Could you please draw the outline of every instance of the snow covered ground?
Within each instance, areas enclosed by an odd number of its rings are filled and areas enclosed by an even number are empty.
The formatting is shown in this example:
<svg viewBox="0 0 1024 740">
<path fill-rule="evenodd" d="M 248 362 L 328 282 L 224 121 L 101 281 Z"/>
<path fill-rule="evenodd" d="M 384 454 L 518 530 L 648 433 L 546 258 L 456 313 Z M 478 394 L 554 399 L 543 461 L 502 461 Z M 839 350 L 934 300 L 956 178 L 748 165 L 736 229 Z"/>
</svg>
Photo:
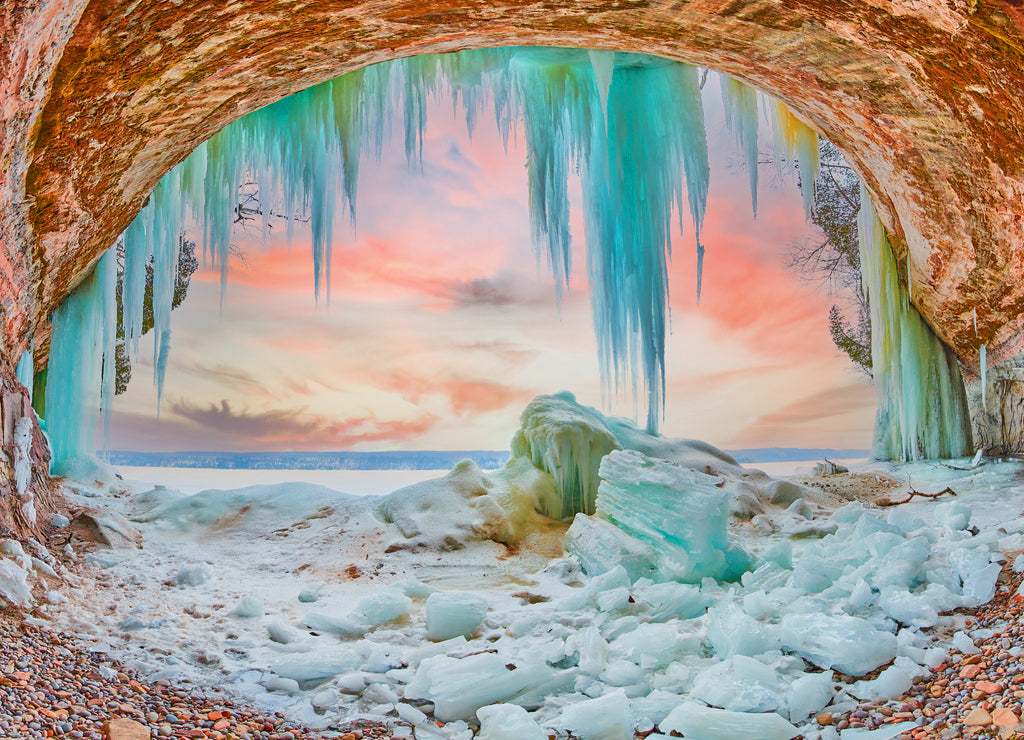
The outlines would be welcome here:
<svg viewBox="0 0 1024 740">
<path fill-rule="evenodd" d="M 412 484 L 446 475 L 447 470 L 263 470 L 163 467 L 118 466 L 118 471 L 123 478 L 137 488 L 163 485 L 189 495 L 213 488 L 238 488 L 254 485 L 289 483 L 298 481 L 317 484 L 355 495 L 386 494 Z"/>
<path fill-rule="evenodd" d="M 469 463 L 442 477 L 384 496 L 353 496 L 311 484 L 275 484 L 194 494 L 106 481 L 72 484 L 72 502 L 126 517 L 142 531 L 143 548 L 93 552 L 86 559 L 96 578 L 84 578 L 61 606 L 47 606 L 55 622 L 152 677 L 223 686 L 311 726 L 327 727 L 361 715 L 385 719 L 418 738 L 546 739 L 549 731 L 590 740 L 632 738 L 634 731 L 678 732 L 690 739 L 819 737 L 814 715 L 901 694 L 916 675 L 941 663 L 952 647 L 968 652 L 973 647 L 963 619 L 949 610 L 984 603 L 995 593 L 1002 553 L 1024 548 L 1024 466 L 1016 462 L 894 465 L 865 462 L 847 474 L 787 482 L 741 468 L 704 444 L 640 437 L 609 422 L 622 451 L 602 455 L 595 515 L 577 515 L 571 527 L 535 514 L 552 494 L 552 477 L 518 456 L 504 470 L 485 474 Z M 869 503 L 882 495 L 898 500 L 910 487 L 928 493 L 951 487 L 956 494 L 889 507 Z M 885 737 L 844 730 L 841 738 Z"/>
</svg>

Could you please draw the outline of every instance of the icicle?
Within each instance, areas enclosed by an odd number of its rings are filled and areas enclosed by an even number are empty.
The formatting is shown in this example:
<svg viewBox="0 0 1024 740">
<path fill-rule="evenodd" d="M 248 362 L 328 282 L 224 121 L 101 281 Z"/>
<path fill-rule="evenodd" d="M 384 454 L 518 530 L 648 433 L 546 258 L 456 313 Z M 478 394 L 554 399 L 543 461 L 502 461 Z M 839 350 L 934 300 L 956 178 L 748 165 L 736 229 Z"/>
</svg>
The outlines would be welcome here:
<svg viewBox="0 0 1024 740">
<path fill-rule="evenodd" d="M 203 225 L 203 255 L 221 268 L 222 303 L 226 289 L 232 229 L 236 221 L 256 218 L 238 202 L 240 186 L 254 181 L 260 190 L 259 222 L 265 236 L 272 227 L 271 209 L 279 204 L 291 243 L 295 213 L 308 214 L 312 230 L 314 299 L 329 298 L 335 208 L 345 205 L 353 226 L 360 155 L 363 147 L 381 157 L 383 139 L 398 110 L 409 162 L 421 162 L 428 98 L 445 87 L 455 103 L 463 105 L 468 131 L 473 129 L 484 100 L 490 99 L 503 142 L 521 118 L 527 146 L 530 214 L 534 247 L 549 265 L 560 294 L 568 287 L 572 267 L 567 177 L 578 170 L 583 184 L 592 302 L 604 387 L 618 391 L 622 382 L 648 397 L 648 427 L 655 430 L 663 402 L 665 337 L 668 324 L 667 261 L 671 253 L 671 218 L 688 208 L 697 242 L 697 295 L 700 299 L 705 248 L 700 240 L 710 176 L 698 71 L 688 65 L 619 53 L 529 48 L 503 48 L 449 55 L 418 57 L 370 67 L 295 94 L 226 126 L 161 181 L 146 208 L 125 234 L 124 312 L 126 344 L 138 354 L 147 261 L 152 260 L 154 275 L 154 378 L 160 397 L 170 349 L 170 313 L 180 235 L 187 208 Z M 756 93 L 749 86 L 723 78 L 726 112 L 745 156 L 755 215 L 757 204 L 758 114 Z M 790 161 L 798 151 L 806 197 L 813 204 L 817 136 L 780 105 L 772 107 Z"/>
<path fill-rule="evenodd" d="M 32 472 L 32 420 L 28 417 L 19 417 L 14 423 L 14 475 L 16 492 L 22 500 L 21 510 L 26 519 L 34 525 L 37 515 L 33 492 L 30 487 Z"/>
<path fill-rule="evenodd" d="M 615 67 L 615 51 L 591 50 L 588 53 L 593 70 L 604 119 L 607 120 L 609 91 Z"/>
<path fill-rule="evenodd" d="M 979 352 L 980 380 L 981 386 L 982 406 L 987 412 L 987 348 L 985 344 L 981 344 Z"/>
<path fill-rule="evenodd" d="M 818 134 L 794 116 L 788 107 L 780 101 L 771 99 L 768 106 L 773 129 L 776 165 L 780 167 L 784 158 L 790 168 L 796 167 L 799 173 L 805 216 L 809 221 L 813 217 L 815 197 L 815 184 L 820 172 L 820 160 Z"/>
<path fill-rule="evenodd" d="M 911 267 L 911 257 L 909 249 L 906 258 L 906 279 L 908 300 L 912 301 L 913 295 L 912 290 Z"/>
<path fill-rule="evenodd" d="M 808 221 L 813 217 L 816 187 L 816 183 L 820 170 L 819 142 L 817 133 L 791 115 L 796 133 L 796 145 L 797 157 L 805 215 Z"/>
<path fill-rule="evenodd" d="M 124 251 L 124 261 L 122 299 L 122 310 L 125 345 L 133 359 L 138 359 L 138 347 L 142 332 L 146 286 L 146 266 L 152 255 L 150 241 L 146 237 L 146 224 L 149 219 L 140 214 L 127 229 L 123 237 Z M 152 204 L 146 208 L 152 209 Z"/>
<path fill-rule="evenodd" d="M 16 366 L 16 376 L 18 380 L 28 391 L 30 402 L 31 400 L 34 382 L 34 339 L 23 352 Z"/>
<path fill-rule="evenodd" d="M 58 475 L 74 457 L 92 453 L 92 435 L 98 403 L 103 357 L 103 332 L 101 324 L 103 312 L 102 277 L 115 257 L 111 249 L 103 255 L 98 264 L 53 314 L 51 339 L 45 392 L 47 421 L 52 453 L 51 470 Z"/>
<path fill-rule="evenodd" d="M 977 338 L 978 335 L 977 320 L 977 312 L 976 308 L 972 308 L 972 312 L 974 332 Z"/>
<path fill-rule="evenodd" d="M 100 319 L 102 335 L 102 367 L 100 401 L 102 413 L 104 440 L 104 449 L 109 455 L 110 429 L 112 404 L 115 391 L 116 369 L 116 332 L 117 322 L 116 293 L 117 269 L 115 249 L 111 249 L 98 265 L 100 283 Z"/>
<path fill-rule="evenodd" d="M 754 89 L 737 80 L 722 75 L 722 90 L 727 124 L 736 134 L 744 158 L 749 177 L 753 212 L 756 218 L 757 210 L 758 162 L 759 157 L 757 96 Z"/>
<path fill-rule="evenodd" d="M 910 303 L 899 282 L 896 266 L 884 229 L 873 209 L 869 192 L 862 185 L 858 225 L 863 287 L 868 298 L 871 321 L 873 376 L 878 402 L 875 430 L 874 452 L 877 457 L 905 461 L 925 458 L 954 457 L 969 454 L 973 444 L 963 384 L 956 358 L 939 340 Z"/>
<path fill-rule="evenodd" d="M 14 430 L 14 462 L 15 484 L 16 491 L 19 497 L 27 497 L 26 505 L 31 507 L 29 511 L 24 511 L 27 515 L 32 512 L 29 516 L 30 521 L 35 521 L 33 495 L 29 487 L 31 479 L 32 467 L 32 420 L 28 417 L 20 417 L 15 421 Z"/>
</svg>

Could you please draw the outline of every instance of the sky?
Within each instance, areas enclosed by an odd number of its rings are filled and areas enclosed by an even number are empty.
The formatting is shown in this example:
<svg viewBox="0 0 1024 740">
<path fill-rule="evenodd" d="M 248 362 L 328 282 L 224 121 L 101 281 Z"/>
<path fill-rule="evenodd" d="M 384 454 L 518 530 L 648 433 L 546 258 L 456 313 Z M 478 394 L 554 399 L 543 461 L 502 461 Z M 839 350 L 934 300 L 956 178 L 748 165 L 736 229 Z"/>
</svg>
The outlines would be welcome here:
<svg viewBox="0 0 1024 740">
<path fill-rule="evenodd" d="M 173 313 L 170 363 L 160 408 L 152 382 L 152 333 L 144 338 L 128 391 L 113 405 L 110 449 L 166 451 L 201 450 L 269 450 L 507 449 L 523 408 L 535 395 L 565 390 L 607 413 L 643 419 L 647 400 L 635 404 L 629 392 L 603 399 L 585 275 L 585 249 L 578 182 L 571 185 L 574 269 L 568 294 L 557 304 L 553 281 L 531 246 L 527 205 L 526 152 L 519 136 L 505 149 L 494 127 L 479 123 L 471 138 L 449 100 L 440 99 L 430 108 L 421 171 L 408 168 L 401 136 L 396 134 L 378 165 L 365 155 L 359 176 L 356 229 L 340 221 L 335 230 L 330 303 L 314 303 L 310 232 L 300 226 L 289 246 L 282 225 L 265 241 L 256 228 L 236 230 L 227 291 L 222 309 L 218 269 L 204 265 L 193 275 L 187 300 Z M 795 177 L 780 177 L 772 164 L 762 167 L 757 219 L 753 217 L 747 180 L 733 137 L 724 126 L 717 84 L 709 84 L 705 99 L 712 175 L 702 241 L 706 251 L 701 305 L 695 301 L 695 246 L 688 215 L 674 240 L 670 276 L 671 334 L 667 341 L 664 435 L 705 440 L 724 448 L 795 447 L 870 448 L 875 398 L 869 382 L 832 343 L 828 331 L 828 309 L 846 298 L 788 268 L 794 245 L 815 237 L 815 228 L 806 224 Z"/>
</svg>

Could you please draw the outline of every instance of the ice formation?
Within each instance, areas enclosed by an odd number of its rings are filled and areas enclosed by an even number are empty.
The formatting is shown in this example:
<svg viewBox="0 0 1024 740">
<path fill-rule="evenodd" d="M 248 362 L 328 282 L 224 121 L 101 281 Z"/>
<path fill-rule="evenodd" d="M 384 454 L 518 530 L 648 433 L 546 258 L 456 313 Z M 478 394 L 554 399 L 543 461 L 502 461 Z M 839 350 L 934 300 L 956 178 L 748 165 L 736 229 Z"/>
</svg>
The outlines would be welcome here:
<svg viewBox="0 0 1024 740">
<path fill-rule="evenodd" d="M 863 288 L 868 299 L 872 331 L 871 341 L 873 377 L 878 403 L 873 451 L 877 457 L 902 461 L 969 455 L 974 447 L 962 378 L 955 356 L 937 337 L 910 302 L 900 282 L 896 264 L 883 227 L 874 210 L 869 192 L 862 186 L 858 224 Z"/>
<path fill-rule="evenodd" d="M 16 368 L 16 376 L 18 381 L 28 390 L 30 401 L 31 399 L 34 382 L 34 352 L 33 345 L 31 342 L 29 347 L 25 349 L 18 361 Z"/>
<path fill-rule="evenodd" d="M 286 217 L 290 236 L 296 215 L 309 215 L 314 259 L 313 293 L 329 293 L 335 209 L 342 209 L 354 224 L 358 172 L 364 148 L 379 155 L 385 139 L 396 122 L 404 130 L 406 154 L 414 165 L 422 152 L 428 97 L 445 92 L 463 108 L 471 131 L 488 105 L 506 141 L 521 120 L 528 156 L 529 205 L 534 246 L 545 258 L 561 291 L 571 278 L 568 178 L 578 172 L 582 187 L 588 278 L 603 381 L 607 392 L 629 389 L 648 400 L 647 429 L 656 430 L 662 407 L 671 223 L 688 213 L 698 246 L 697 292 L 699 299 L 704 249 L 700 239 L 710 175 L 698 70 L 682 63 L 620 53 L 516 47 L 413 57 L 361 69 L 296 94 L 233 122 L 205 143 L 160 181 L 144 209 L 123 234 L 124 264 L 123 316 L 127 351 L 138 356 L 147 263 L 153 266 L 154 378 L 160 398 L 171 344 L 170 309 L 182 229 L 196 219 L 202 225 L 204 252 L 221 270 L 222 298 L 226 289 L 230 238 L 241 185 L 251 181 L 259 188 L 263 234 L 271 229 L 271 213 Z M 88 311 L 97 325 L 84 332 L 54 331 L 56 361 L 48 367 L 57 396 L 48 416 L 58 441 L 54 467 L 90 450 L 86 414 L 95 407 L 95 389 L 102 387 L 101 407 L 109 414 L 114 361 L 96 363 L 97 353 L 113 353 L 112 282 L 103 262 L 102 276 L 88 278 L 63 313 Z M 731 118 L 746 157 L 756 211 L 758 124 L 757 93 L 741 83 L 723 78 Z M 776 116 L 791 167 L 796 150 L 805 193 L 813 191 L 811 154 L 817 135 L 787 112 Z M 70 365 L 60 354 L 79 358 Z"/>
<path fill-rule="evenodd" d="M 698 584 L 707 577 L 723 580 L 736 580 L 752 563 L 750 556 L 730 541 L 727 528 L 730 504 L 728 492 L 719 487 L 724 482 L 717 477 L 680 467 L 627 449 L 609 454 L 602 461 L 595 519 L 578 519 L 567 535 L 567 549 L 579 557 L 586 572 L 593 575 L 605 572 L 608 562 L 628 562 L 633 581 L 643 576 Z"/>
</svg>

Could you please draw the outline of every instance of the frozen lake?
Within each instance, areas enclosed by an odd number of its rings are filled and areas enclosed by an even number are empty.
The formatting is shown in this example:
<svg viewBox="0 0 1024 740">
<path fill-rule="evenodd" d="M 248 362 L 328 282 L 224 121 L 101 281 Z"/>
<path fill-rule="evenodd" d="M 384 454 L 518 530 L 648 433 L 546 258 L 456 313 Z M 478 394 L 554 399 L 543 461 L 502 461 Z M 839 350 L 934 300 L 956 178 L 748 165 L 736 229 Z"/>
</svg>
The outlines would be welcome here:
<svg viewBox="0 0 1024 740">
<path fill-rule="evenodd" d="M 160 484 L 189 495 L 208 489 L 233 489 L 255 485 L 291 482 L 306 482 L 320 485 L 354 495 L 386 494 L 414 483 L 447 475 L 448 470 L 265 470 L 119 466 L 116 468 L 124 479 L 140 486 L 144 484 Z"/>
<path fill-rule="evenodd" d="M 444 476 L 449 470 L 288 470 L 196 468 L 129 466 L 121 465 L 117 469 L 125 480 L 138 484 L 164 485 L 190 495 L 209 489 L 232 489 L 255 485 L 291 482 L 305 482 L 321 485 L 353 495 L 367 495 L 386 494 L 415 483 Z M 759 469 L 773 476 L 787 476 L 809 471 L 818 460 L 781 462 L 745 463 L 743 467 Z M 854 459 L 833 461 L 847 466 L 863 461 Z"/>
</svg>

